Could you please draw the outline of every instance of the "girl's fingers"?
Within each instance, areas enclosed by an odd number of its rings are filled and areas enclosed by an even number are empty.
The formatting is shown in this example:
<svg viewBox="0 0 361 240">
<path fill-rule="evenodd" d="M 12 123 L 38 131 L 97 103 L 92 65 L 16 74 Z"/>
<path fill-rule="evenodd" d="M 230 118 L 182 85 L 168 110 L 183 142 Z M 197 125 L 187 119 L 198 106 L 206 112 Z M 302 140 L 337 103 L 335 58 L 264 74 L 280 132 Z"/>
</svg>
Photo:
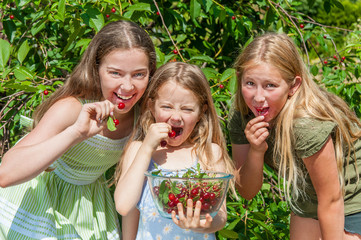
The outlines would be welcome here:
<svg viewBox="0 0 361 240">
<path fill-rule="evenodd" d="M 188 199 L 187 202 L 187 218 L 190 219 L 193 217 L 193 201 L 192 199 Z"/>
<path fill-rule="evenodd" d="M 207 228 L 211 227 L 211 222 L 212 224 L 213 218 L 209 215 L 211 214 L 206 214 L 204 226 L 203 227 Z"/>
<path fill-rule="evenodd" d="M 172 219 L 175 224 L 178 225 L 179 225 L 179 221 L 176 216 L 176 212 L 173 210 L 171 214 Z"/>
<path fill-rule="evenodd" d="M 201 209 L 202 205 L 201 201 L 197 201 L 196 204 L 194 211 L 194 214 L 193 221 L 197 223 L 200 221 Z"/>
<path fill-rule="evenodd" d="M 185 219 L 183 207 L 182 203 L 178 203 L 177 205 L 178 211 L 178 216 L 179 220 L 185 221 L 183 220 Z"/>
</svg>

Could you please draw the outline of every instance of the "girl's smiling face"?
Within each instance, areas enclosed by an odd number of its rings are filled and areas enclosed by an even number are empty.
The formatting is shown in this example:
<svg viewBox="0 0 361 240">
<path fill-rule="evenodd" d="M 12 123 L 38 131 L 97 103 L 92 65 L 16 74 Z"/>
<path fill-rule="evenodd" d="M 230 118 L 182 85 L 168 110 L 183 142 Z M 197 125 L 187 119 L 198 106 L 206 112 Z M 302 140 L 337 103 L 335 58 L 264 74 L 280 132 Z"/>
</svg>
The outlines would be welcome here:
<svg viewBox="0 0 361 240">
<path fill-rule="evenodd" d="M 192 91 L 181 86 L 174 81 L 168 81 L 162 85 L 159 89 L 156 100 L 151 107 L 153 116 L 154 116 L 156 122 L 165 122 L 169 124 L 176 133 L 176 135 L 174 138 L 170 138 L 167 141 L 169 146 L 179 146 L 186 142 L 193 131 L 193 130 L 200 118 L 201 108 L 198 99 Z"/>
<path fill-rule="evenodd" d="M 284 106 L 289 96 L 292 96 L 295 90 L 294 87 L 289 86 L 276 68 L 271 65 L 266 63 L 263 63 L 252 67 L 246 68 L 243 74 L 241 82 L 242 94 L 246 104 L 255 116 L 263 115 L 265 117 L 265 121 L 268 122 L 276 118 Z"/>
<path fill-rule="evenodd" d="M 132 108 L 142 96 L 145 91 L 148 84 L 149 76 L 149 60 L 146 54 L 141 49 L 115 49 L 108 54 L 103 58 L 99 67 L 99 75 L 103 97 L 117 106 L 122 102 L 126 106 L 121 110 L 116 107 L 114 111 L 117 112 L 125 113 L 129 112 Z"/>
</svg>

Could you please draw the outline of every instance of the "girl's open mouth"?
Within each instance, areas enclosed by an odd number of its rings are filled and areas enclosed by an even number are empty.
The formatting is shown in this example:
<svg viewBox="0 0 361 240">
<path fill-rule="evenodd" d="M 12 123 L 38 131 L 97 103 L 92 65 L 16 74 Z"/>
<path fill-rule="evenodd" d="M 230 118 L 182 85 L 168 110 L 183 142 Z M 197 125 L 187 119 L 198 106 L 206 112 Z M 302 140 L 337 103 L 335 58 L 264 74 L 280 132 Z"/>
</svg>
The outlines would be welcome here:
<svg viewBox="0 0 361 240">
<path fill-rule="evenodd" d="M 126 101 L 132 98 L 134 95 L 127 96 L 123 96 L 116 93 L 114 93 L 117 98 L 122 100 L 125 101 Z"/>
<path fill-rule="evenodd" d="M 172 126 L 172 130 L 175 131 L 176 135 L 175 133 L 175 137 L 176 137 L 182 134 L 183 130 L 183 128 L 173 127 Z"/>
<path fill-rule="evenodd" d="M 256 110 L 258 114 L 258 116 L 262 116 L 260 115 L 264 116 L 268 114 L 269 107 L 264 107 L 266 108 L 256 108 Z"/>
</svg>

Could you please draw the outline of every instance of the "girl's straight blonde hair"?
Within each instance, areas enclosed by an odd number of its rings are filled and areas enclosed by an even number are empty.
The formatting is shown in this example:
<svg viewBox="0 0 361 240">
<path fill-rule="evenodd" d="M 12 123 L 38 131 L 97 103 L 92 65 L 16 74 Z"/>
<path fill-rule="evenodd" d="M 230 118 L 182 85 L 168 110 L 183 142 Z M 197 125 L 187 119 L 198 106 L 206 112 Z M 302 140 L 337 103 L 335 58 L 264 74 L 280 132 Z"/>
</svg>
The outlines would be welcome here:
<svg viewBox="0 0 361 240">
<path fill-rule="evenodd" d="M 243 51 L 238 57 L 234 65 L 237 72 L 238 84 L 238 88 L 236 93 L 235 108 L 240 111 L 243 118 L 247 115 L 249 110 L 242 97 L 241 80 L 245 69 L 260 64 L 269 64 L 278 69 L 283 79 L 292 87 L 296 76 L 300 76 L 302 79 L 301 85 L 293 96 L 289 98 L 285 105 L 277 117 L 272 123 L 275 133 L 275 146 L 273 154 L 273 160 L 279 172 L 279 178 L 286 180 L 283 184 L 286 193 L 286 197 L 289 201 L 291 196 L 295 199 L 301 196 L 305 198 L 306 174 L 302 169 L 301 163 L 297 162 L 294 154 L 293 147 L 294 142 L 293 127 L 295 119 L 300 118 L 311 118 L 323 121 L 331 121 L 336 123 L 334 144 L 339 178 L 342 189 L 344 189 L 345 180 L 343 176 L 343 170 L 344 162 L 349 163 L 351 152 L 354 149 L 353 142 L 361 137 L 361 132 L 356 128 L 361 129 L 361 123 L 355 114 L 351 111 L 349 106 L 340 98 L 335 95 L 328 92 L 318 86 L 311 76 L 302 59 L 298 49 L 291 38 L 284 34 L 267 33 L 254 39 Z M 346 150 L 348 157 L 344 159 L 345 153 Z"/>
</svg>

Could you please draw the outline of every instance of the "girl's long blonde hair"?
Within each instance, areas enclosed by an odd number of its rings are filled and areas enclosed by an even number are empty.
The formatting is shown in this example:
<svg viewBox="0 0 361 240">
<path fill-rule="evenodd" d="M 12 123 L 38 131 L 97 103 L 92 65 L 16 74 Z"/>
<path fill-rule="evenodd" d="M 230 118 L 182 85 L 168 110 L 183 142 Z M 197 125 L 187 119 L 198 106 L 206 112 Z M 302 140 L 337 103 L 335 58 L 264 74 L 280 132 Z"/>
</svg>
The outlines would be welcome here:
<svg viewBox="0 0 361 240">
<path fill-rule="evenodd" d="M 275 134 L 275 143 L 273 157 L 275 165 L 278 169 L 279 177 L 284 178 L 284 187 L 288 201 L 291 195 L 295 199 L 301 196 L 305 197 L 306 177 L 306 173 L 302 171 L 303 163 L 298 163 L 293 150 L 294 145 L 293 125 L 296 118 L 311 118 L 323 121 L 331 121 L 336 123 L 334 145 L 335 143 L 335 155 L 337 164 L 339 179 L 342 189 L 344 189 L 344 181 L 343 171 L 344 161 L 348 164 L 353 146 L 354 141 L 361 137 L 361 131 L 355 132 L 355 126 L 361 128 L 361 124 L 356 115 L 352 112 L 347 104 L 339 97 L 324 90 L 315 83 L 306 67 L 296 46 L 290 37 L 284 34 L 267 33 L 254 39 L 244 50 L 238 57 L 234 65 L 238 76 L 238 87 L 236 95 L 235 106 L 241 113 L 244 119 L 249 110 L 243 99 L 241 91 L 241 80 L 244 72 L 247 67 L 257 64 L 267 63 L 273 66 L 279 70 L 284 80 L 291 86 L 294 82 L 296 76 L 300 76 L 302 81 L 300 86 L 293 96 L 289 98 L 285 105 L 273 123 Z M 344 151 L 347 151 L 348 156 L 345 160 L 345 154 Z"/>
<path fill-rule="evenodd" d="M 42 104 L 38 107 L 33 116 L 34 120 L 34 126 L 38 123 L 47 110 L 57 101 L 63 98 L 71 96 L 78 98 L 93 100 L 102 100 L 103 98 L 100 84 L 99 73 L 99 66 L 102 60 L 107 54 L 116 49 L 124 49 L 126 50 L 135 48 L 144 51 L 149 60 L 149 65 L 150 77 L 154 74 L 156 67 L 156 55 L 154 45 L 149 35 L 140 27 L 136 24 L 129 21 L 120 20 L 118 21 L 112 22 L 103 27 L 93 38 L 83 55 L 81 60 L 63 86 L 56 91 Z"/>
<path fill-rule="evenodd" d="M 189 137 L 189 141 L 194 144 L 193 151 L 202 165 L 205 166 L 205 170 L 216 171 L 215 166 L 218 161 L 224 162 L 227 173 L 233 173 L 234 166 L 228 154 L 224 137 L 215 108 L 212 97 L 209 84 L 205 76 L 199 67 L 190 64 L 179 62 L 172 62 L 164 65 L 159 68 L 154 75 L 145 94 L 141 109 L 142 113 L 138 121 L 137 125 L 124 151 L 125 152 L 132 141 L 143 141 L 151 124 L 156 122 L 150 109 L 149 103 L 153 104 L 157 98 L 160 87 L 169 81 L 175 82 L 184 88 L 190 90 L 197 98 L 202 110 L 203 106 L 207 106 L 206 110 L 201 113 L 200 119 Z M 212 154 L 212 143 L 218 144 L 221 149 L 221 155 L 218 160 Z M 116 181 L 120 178 L 122 161 L 118 163 L 116 171 Z"/>
</svg>

